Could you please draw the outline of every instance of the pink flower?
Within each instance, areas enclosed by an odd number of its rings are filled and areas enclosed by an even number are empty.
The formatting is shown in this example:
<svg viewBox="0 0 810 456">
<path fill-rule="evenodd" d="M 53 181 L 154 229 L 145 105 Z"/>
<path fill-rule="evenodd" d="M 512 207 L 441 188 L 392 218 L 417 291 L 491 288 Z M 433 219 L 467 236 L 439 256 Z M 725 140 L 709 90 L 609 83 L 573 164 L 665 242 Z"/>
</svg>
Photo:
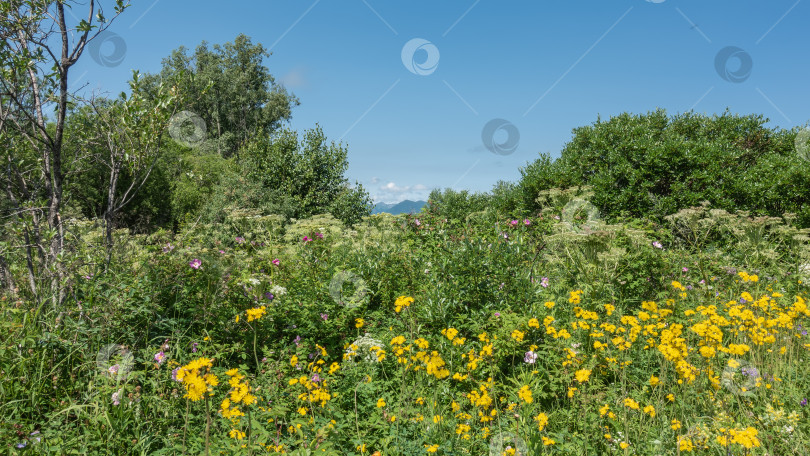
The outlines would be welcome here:
<svg viewBox="0 0 810 456">
<path fill-rule="evenodd" d="M 542 277 L 541 282 L 541 286 L 545 287 L 544 288 L 549 286 L 549 278 L 547 277 Z"/>
<path fill-rule="evenodd" d="M 687 272 L 688 270 L 688 268 L 687 267 L 683 267 L 682 270 L 683 272 Z"/>
<path fill-rule="evenodd" d="M 319 239 L 323 239 L 323 234 L 319 233 L 315 233 L 315 236 L 319 238 Z"/>
<path fill-rule="evenodd" d="M 663 248 L 662 244 L 658 241 L 655 241 L 651 244 L 656 248 L 661 249 Z"/>
<path fill-rule="evenodd" d="M 308 237 L 309 236 L 304 236 L 303 238 L 303 242 L 309 242 L 313 240 Z"/>
<path fill-rule="evenodd" d="M 514 226 L 518 225 L 518 220 L 513 220 L 510 222 L 512 226 Z"/>
<path fill-rule="evenodd" d="M 189 262 L 189 266 L 194 269 L 197 270 L 201 265 L 201 260 L 196 258 Z"/>
<path fill-rule="evenodd" d="M 162 363 L 165 359 L 165 354 L 162 350 L 154 355 L 154 359 L 158 364 L 162 364 Z"/>
<path fill-rule="evenodd" d="M 538 357 L 537 353 L 536 353 L 532 351 L 529 351 L 525 353 L 524 358 L 524 362 L 531 364 L 535 363 Z"/>
<path fill-rule="evenodd" d="M 280 260 L 278 259 L 274 259 L 270 262 L 273 264 L 277 266 L 281 265 L 280 264 Z"/>
<path fill-rule="evenodd" d="M 221 254 L 223 254 L 226 252 L 223 250 L 219 250 L 220 255 Z"/>
<path fill-rule="evenodd" d="M 238 235 L 235 239 L 236 242 L 240 244 L 244 243 L 245 241 L 245 239 L 243 237 L 239 236 Z"/>
<path fill-rule="evenodd" d="M 532 222 L 528 219 L 524 219 L 524 225 L 529 226 L 531 223 Z"/>
<path fill-rule="evenodd" d="M 419 219 L 415 219 L 415 222 L 414 222 L 416 226 L 420 226 L 421 225 L 421 221 L 420 223 Z"/>
</svg>

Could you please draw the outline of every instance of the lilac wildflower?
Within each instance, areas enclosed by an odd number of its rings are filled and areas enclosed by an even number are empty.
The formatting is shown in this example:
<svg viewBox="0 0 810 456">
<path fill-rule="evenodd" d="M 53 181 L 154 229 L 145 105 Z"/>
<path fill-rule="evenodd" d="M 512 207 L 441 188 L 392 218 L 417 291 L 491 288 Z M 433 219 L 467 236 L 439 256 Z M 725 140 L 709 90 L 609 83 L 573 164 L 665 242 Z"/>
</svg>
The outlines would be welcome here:
<svg viewBox="0 0 810 456">
<path fill-rule="evenodd" d="M 297 345 L 295 346 L 299 346 L 301 338 L 300 335 L 297 335 L 293 342 Z"/>
<path fill-rule="evenodd" d="M 663 248 L 662 244 L 658 241 L 654 241 L 653 243 L 652 241 L 652 246 L 656 248 L 661 249 Z"/>
<path fill-rule="evenodd" d="M 320 313 L 320 317 L 325 321 L 329 320 L 328 319 L 328 314 L 326 313 Z"/>
<path fill-rule="evenodd" d="M 201 265 L 201 260 L 196 258 L 189 262 L 189 266 L 194 269 L 197 270 Z"/>
<path fill-rule="evenodd" d="M 111 395 L 111 400 L 113 401 L 113 405 L 116 406 L 120 405 L 120 400 L 121 390 L 117 391 Z"/>
<path fill-rule="evenodd" d="M 800 403 L 801 406 L 803 407 L 807 405 L 808 401 L 806 398 L 803 398 Z"/>
<path fill-rule="evenodd" d="M 164 352 L 162 350 L 154 355 L 154 360 L 160 365 L 164 361 L 166 357 Z"/>
<path fill-rule="evenodd" d="M 245 241 L 244 237 L 238 236 L 235 239 L 235 241 L 239 244 L 243 244 Z"/>
<path fill-rule="evenodd" d="M 525 354 L 524 358 L 524 362 L 531 364 L 535 363 L 538 357 L 537 353 L 536 353 L 532 351 L 527 351 Z"/>
<path fill-rule="evenodd" d="M 549 286 L 549 278 L 547 277 L 542 277 L 541 282 L 541 286 L 545 288 Z"/>
<path fill-rule="evenodd" d="M 753 367 L 744 367 L 741 371 L 742 374 L 746 376 L 754 378 L 759 376 L 759 372 L 757 368 Z"/>
</svg>

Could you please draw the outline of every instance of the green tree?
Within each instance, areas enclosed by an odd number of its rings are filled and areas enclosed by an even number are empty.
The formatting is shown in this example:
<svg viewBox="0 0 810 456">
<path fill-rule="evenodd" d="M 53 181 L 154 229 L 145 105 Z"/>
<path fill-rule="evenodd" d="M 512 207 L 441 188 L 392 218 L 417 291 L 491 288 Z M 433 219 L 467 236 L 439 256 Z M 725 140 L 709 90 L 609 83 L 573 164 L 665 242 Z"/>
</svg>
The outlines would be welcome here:
<svg viewBox="0 0 810 456">
<path fill-rule="evenodd" d="M 90 112 L 80 123 L 79 142 L 84 150 L 92 151 L 90 155 L 95 163 L 103 168 L 106 176 L 103 215 L 105 226 L 108 265 L 112 254 L 114 221 L 117 214 L 132 201 L 147 181 L 155 166 L 162 151 L 162 138 L 178 99 L 177 88 L 159 85 L 156 96 L 146 98 L 140 89 L 140 76 L 136 70 L 130 83 L 130 96 L 122 93 L 119 99 L 111 101 L 104 99 L 89 102 Z M 125 175 L 129 178 L 126 185 L 121 185 Z"/>
<path fill-rule="evenodd" d="M 38 300 L 43 297 L 43 284 L 47 284 L 54 307 L 61 305 L 67 295 L 67 274 L 64 263 L 65 235 L 62 219 L 64 182 L 63 156 L 64 130 L 70 95 L 69 84 L 70 70 L 82 56 L 87 44 L 108 28 L 114 18 L 130 6 L 122 0 L 115 0 L 113 19 L 107 19 L 99 1 L 89 0 L 86 4 L 87 15 L 74 26 L 69 26 L 64 10 L 74 10 L 76 2 L 65 0 L 53 1 L 7 0 L 0 3 L 0 149 L 7 166 L 2 182 L 8 201 L 5 205 L 11 208 L 11 215 L 19 222 L 31 294 Z M 49 109 L 55 111 L 55 119 L 49 120 Z M 25 161 L 33 155 L 37 159 Z"/>
<path fill-rule="evenodd" d="M 219 199 L 214 199 L 207 209 L 210 218 L 221 217 L 224 207 L 257 208 L 266 213 L 275 213 L 294 218 L 301 218 L 328 212 L 348 224 L 354 223 L 370 213 L 371 202 L 368 194 L 358 182 L 352 187 L 344 175 L 348 168 L 347 149 L 341 144 L 329 143 L 321 128 L 317 127 L 304 132 L 301 139 L 296 132 L 285 128 L 271 137 L 255 137 L 241 150 L 240 173 L 220 183 Z"/>
<path fill-rule="evenodd" d="M 169 57 L 165 57 L 160 75 L 146 75 L 145 81 L 154 91 L 161 79 L 175 85 L 188 97 L 184 109 L 199 115 L 205 122 L 208 140 L 199 146 L 215 150 L 226 158 L 233 155 L 255 135 L 268 135 L 279 128 L 282 122 L 290 119 L 292 107 L 299 105 L 298 99 L 276 83 L 262 59 L 271 55 L 261 44 L 253 44 L 247 35 L 239 34 L 234 41 L 221 45 L 215 44 L 211 49 L 204 40 L 191 55 L 184 46 L 174 50 Z"/>
</svg>

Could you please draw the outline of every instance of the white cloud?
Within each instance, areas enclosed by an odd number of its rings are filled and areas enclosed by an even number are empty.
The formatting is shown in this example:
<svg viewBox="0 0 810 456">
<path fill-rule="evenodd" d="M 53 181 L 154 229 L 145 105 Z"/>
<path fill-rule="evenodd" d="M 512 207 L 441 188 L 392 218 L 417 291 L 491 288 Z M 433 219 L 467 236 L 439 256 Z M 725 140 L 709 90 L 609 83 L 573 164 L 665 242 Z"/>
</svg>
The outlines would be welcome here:
<svg viewBox="0 0 810 456">
<path fill-rule="evenodd" d="M 401 186 L 390 180 L 389 182 L 378 187 L 376 192 L 372 193 L 372 199 L 376 202 L 394 203 L 406 200 L 426 200 L 430 189 L 424 185 L 420 184 Z"/>
</svg>

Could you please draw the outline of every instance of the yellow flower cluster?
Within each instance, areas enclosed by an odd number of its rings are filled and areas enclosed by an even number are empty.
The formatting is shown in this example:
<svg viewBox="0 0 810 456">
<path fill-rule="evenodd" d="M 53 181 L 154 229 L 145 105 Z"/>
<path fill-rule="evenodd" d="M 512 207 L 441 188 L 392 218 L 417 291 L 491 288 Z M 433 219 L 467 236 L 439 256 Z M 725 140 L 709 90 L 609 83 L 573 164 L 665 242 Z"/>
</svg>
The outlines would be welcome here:
<svg viewBox="0 0 810 456">
<path fill-rule="evenodd" d="M 733 429 L 720 428 L 720 432 L 724 435 L 717 436 L 717 443 L 725 447 L 726 447 L 731 443 L 735 443 L 740 445 L 747 449 L 749 449 L 760 446 L 760 440 L 757 438 L 758 432 L 754 427 L 749 427 L 745 429 Z"/>
<path fill-rule="evenodd" d="M 395 306 L 395 312 L 400 313 L 404 309 L 409 307 L 414 301 L 413 297 L 401 296 L 396 299 Z"/>
<path fill-rule="evenodd" d="M 575 372 L 575 376 L 576 380 L 580 383 L 583 383 L 588 381 L 591 374 L 591 371 L 586 369 L 580 369 L 582 370 L 578 370 Z"/>
<path fill-rule="evenodd" d="M 255 320 L 258 320 L 263 317 L 266 313 L 266 306 L 263 306 L 246 310 L 246 313 L 248 322 L 251 322 Z"/>
<path fill-rule="evenodd" d="M 228 396 L 221 403 L 219 412 L 225 419 L 231 419 L 235 426 L 238 422 L 239 417 L 244 416 L 244 412 L 241 411 L 238 406 L 241 402 L 245 407 L 254 404 L 257 400 L 256 396 L 250 393 L 250 389 L 248 383 L 244 380 L 245 376 L 239 373 L 238 369 L 234 368 L 227 371 L 226 374 L 229 378 L 228 382 L 231 387 Z"/>
<path fill-rule="evenodd" d="M 537 422 L 539 431 L 543 431 L 543 430 L 548 423 L 549 420 L 547 415 L 544 413 L 539 413 L 538 415 L 533 418 Z"/>
<path fill-rule="evenodd" d="M 483 409 L 487 409 L 493 405 L 493 400 L 488 391 L 494 384 L 494 383 L 491 377 L 485 383 L 479 386 L 478 390 L 472 390 L 466 396 L 472 405 Z"/>
<path fill-rule="evenodd" d="M 212 367 L 212 361 L 208 358 L 203 357 L 192 361 L 186 365 L 179 368 L 175 378 L 182 383 L 188 393 L 183 396 L 193 401 L 197 401 L 201 400 L 207 391 L 213 396 L 213 387 L 218 386 L 218 378 L 213 374 L 209 372 Z"/>
<path fill-rule="evenodd" d="M 530 387 L 526 385 L 525 385 L 520 388 L 520 389 L 518 393 L 519 398 L 525 402 L 528 403 L 532 403 L 533 401 L 532 392 Z"/>
</svg>

